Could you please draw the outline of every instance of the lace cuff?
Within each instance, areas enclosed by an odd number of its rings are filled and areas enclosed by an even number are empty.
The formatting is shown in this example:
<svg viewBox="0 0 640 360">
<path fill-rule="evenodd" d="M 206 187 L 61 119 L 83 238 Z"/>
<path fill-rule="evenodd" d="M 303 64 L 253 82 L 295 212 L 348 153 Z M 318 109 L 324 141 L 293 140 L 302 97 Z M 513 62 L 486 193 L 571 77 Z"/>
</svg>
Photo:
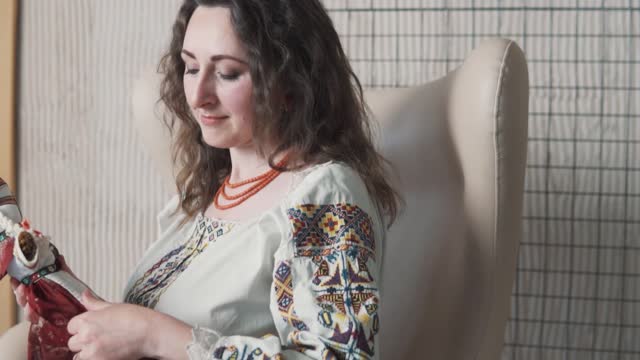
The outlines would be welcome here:
<svg viewBox="0 0 640 360">
<path fill-rule="evenodd" d="M 197 326 L 192 329 L 192 342 L 187 345 L 186 350 L 190 360 L 201 360 L 210 359 L 213 354 L 217 343 L 221 336 L 219 333 L 213 330 Z"/>
</svg>

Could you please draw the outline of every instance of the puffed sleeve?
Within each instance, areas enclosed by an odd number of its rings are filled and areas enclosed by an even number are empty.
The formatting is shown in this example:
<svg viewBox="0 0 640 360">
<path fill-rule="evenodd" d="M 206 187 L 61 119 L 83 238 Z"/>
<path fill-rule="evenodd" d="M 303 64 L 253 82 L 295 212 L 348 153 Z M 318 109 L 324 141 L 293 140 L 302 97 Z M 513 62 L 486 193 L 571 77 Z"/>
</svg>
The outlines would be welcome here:
<svg viewBox="0 0 640 360">
<path fill-rule="evenodd" d="M 378 309 L 381 295 L 378 287 L 381 240 L 383 227 L 362 182 L 356 174 L 344 165 L 334 165 L 308 176 L 283 209 L 283 216 L 288 228 L 280 247 L 274 256 L 270 307 L 278 333 L 259 338 L 239 336 L 224 337 L 211 330 L 194 328 L 194 342 L 187 348 L 192 359 L 376 359 L 376 335 L 379 329 Z"/>
</svg>

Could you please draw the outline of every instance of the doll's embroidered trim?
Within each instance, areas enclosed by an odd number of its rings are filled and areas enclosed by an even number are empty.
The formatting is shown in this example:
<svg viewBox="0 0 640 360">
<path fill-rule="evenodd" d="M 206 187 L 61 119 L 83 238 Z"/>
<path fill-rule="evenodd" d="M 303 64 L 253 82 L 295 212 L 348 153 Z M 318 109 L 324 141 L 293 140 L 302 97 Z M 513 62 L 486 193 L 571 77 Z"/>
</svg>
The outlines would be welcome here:
<svg viewBox="0 0 640 360">
<path fill-rule="evenodd" d="M 192 235 L 187 242 L 174 249 L 164 256 L 142 275 L 132 286 L 125 299 L 127 303 L 136 304 L 151 308 L 155 307 L 161 296 L 166 290 L 190 264 L 193 260 L 205 250 L 210 243 L 214 242 L 220 237 L 229 232 L 234 225 L 233 223 L 223 222 L 211 220 L 199 214 L 196 219 L 196 226 Z"/>
<path fill-rule="evenodd" d="M 22 279 L 21 283 L 25 285 L 30 285 L 36 283 L 40 280 L 48 275 L 59 271 L 60 267 L 57 261 L 55 263 L 45 267 Z"/>
<path fill-rule="evenodd" d="M 375 261 L 375 240 L 370 217 L 359 206 L 343 203 L 330 205 L 318 205 L 310 204 L 300 205 L 288 210 L 288 214 L 293 226 L 293 235 L 294 255 L 299 258 L 308 258 L 314 266 L 311 287 L 320 310 L 317 315 L 317 321 L 331 333 L 327 342 L 329 347 L 348 358 L 371 358 L 374 354 L 374 338 L 378 331 L 378 313 L 379 291 L 368 266 Z"/>
</svg>

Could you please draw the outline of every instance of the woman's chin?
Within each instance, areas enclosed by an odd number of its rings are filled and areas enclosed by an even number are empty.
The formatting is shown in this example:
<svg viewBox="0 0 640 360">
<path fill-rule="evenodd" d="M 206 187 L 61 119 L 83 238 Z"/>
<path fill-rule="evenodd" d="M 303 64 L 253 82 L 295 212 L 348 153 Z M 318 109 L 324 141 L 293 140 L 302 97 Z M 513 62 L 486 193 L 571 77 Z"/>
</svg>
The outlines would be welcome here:
<svg viewBox="0 0 640 360">
<path fill-rule="evenodd" d="M 241 142 L 235 139 L 227 137 L 223 137 L 218 134 L 213 135 L 204 133 L 203 136 L 203 142 L 208 145 L 215 148 L 224 149 L 229 149 L 233 147 L 240 146 Z"/>
<path fill-rule="evenodd" d="M 224 139 L 215 138 L 215 137 L 212 138 L 204 136 L 203 139 L 204 143 L 211 147 L 223 149 L 228 149 L 233 146 L 228 141 L 224 141 Z"/>
</svg>

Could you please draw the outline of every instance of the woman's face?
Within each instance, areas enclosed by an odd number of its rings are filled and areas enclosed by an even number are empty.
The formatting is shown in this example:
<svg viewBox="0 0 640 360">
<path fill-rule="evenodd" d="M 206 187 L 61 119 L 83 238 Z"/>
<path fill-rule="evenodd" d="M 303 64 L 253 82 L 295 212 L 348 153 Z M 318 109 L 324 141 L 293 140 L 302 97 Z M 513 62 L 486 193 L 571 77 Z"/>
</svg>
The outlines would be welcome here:
<svg viewBox="0 0 640 360">
<path fill-rule="evenodd" d="M 183 44 L 182 57 L 185 63 L 184 90 L 187 101 L 201 129 L 205 143 L 211 146 L 219 148 L 245 147 L 252 146 L 252 124 L 254 120 L 253 86 L 248 64 L 247 53 L 245 47 L 236 34 L 231 22 L 229 9 L 222 7 L 211 7 L 199 6 L 193 14 L 188 24 Z"/>
</svg>

